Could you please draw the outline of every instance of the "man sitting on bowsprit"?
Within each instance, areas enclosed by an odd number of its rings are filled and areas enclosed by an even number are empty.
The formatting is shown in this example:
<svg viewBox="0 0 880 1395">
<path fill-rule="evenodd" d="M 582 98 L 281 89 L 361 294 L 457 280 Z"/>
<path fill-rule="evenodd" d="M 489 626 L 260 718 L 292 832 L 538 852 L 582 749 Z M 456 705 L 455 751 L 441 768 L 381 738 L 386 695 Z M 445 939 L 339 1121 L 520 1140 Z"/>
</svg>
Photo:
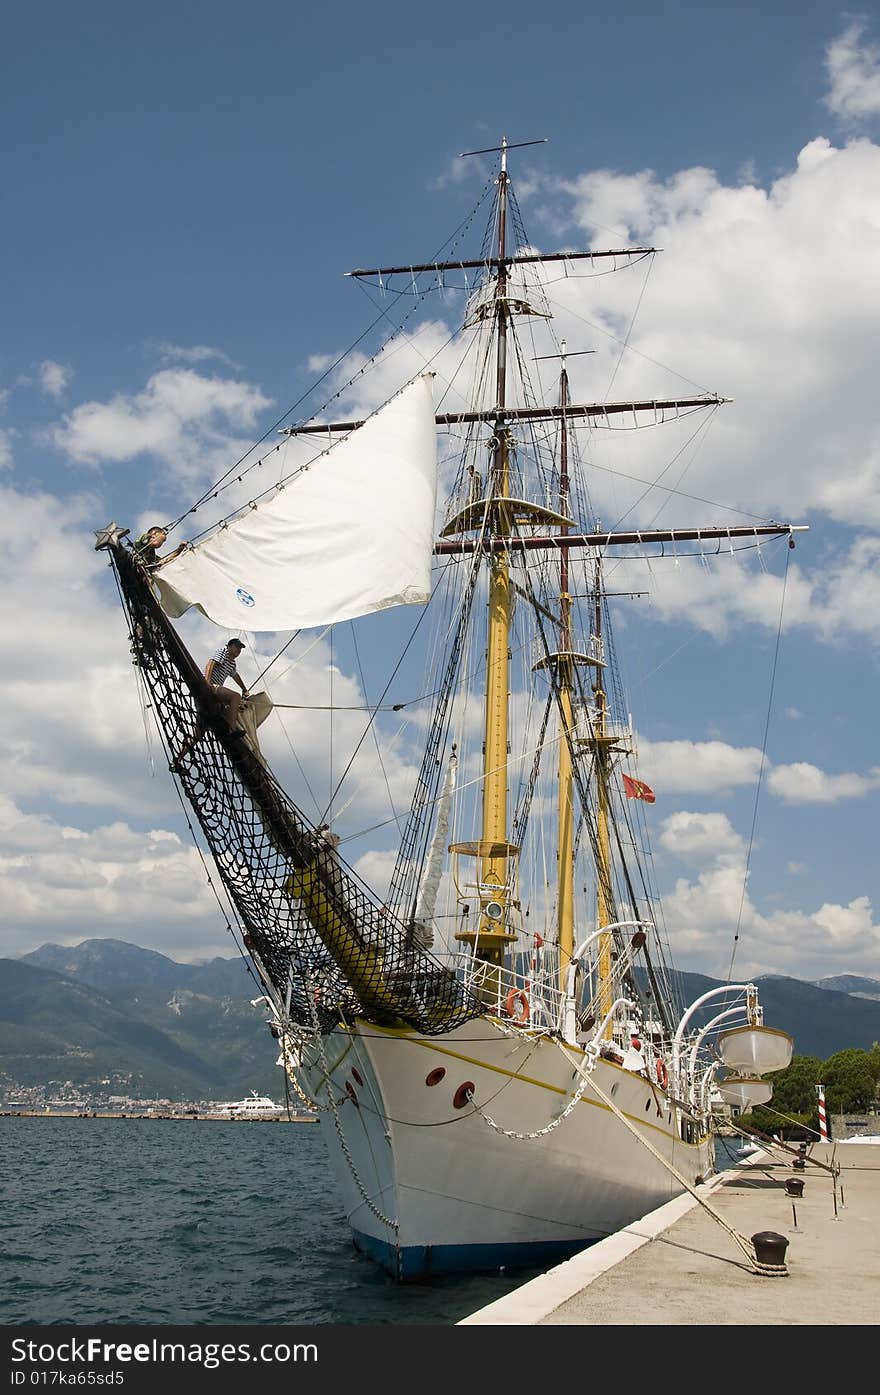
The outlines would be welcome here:
<svg viewBox="0 0 880 1395">
<path fill-rule="evenodd" d="M 205 665 L 204 676 L 211 687 L 212 693 L 223 706 L 231 731 L 239 731 L 238 719 L 242 701 L 248 697 L 248 690 L 237 671 L 236 660 L 245 647 L 241 640 L 233 638 L 215 652 Z M 241 691 L 241 695 L 224 686 L 227 677 L 232 677 Z"/>
</svg>

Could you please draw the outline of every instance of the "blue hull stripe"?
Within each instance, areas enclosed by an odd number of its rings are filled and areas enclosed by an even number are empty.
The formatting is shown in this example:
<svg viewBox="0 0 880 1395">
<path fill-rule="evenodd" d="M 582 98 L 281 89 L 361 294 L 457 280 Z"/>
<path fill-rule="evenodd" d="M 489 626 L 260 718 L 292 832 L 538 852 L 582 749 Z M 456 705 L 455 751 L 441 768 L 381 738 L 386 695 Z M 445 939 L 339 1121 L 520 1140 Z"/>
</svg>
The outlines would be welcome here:
<svg viewBox="0 0 880 1395">
<path fill-rule="evenodd" d="M 398 1248 L 376 1237 L 353 1230 L 352 1235 L 356 1248 L 377 1262 L 396 1279 L 403 1281 L 448 1274 L 554 1264 L 568 1258 L 595 1242 L 587 1240 L 508 1243 L 459 1244 L 403 1247 Z"/>
</svg>

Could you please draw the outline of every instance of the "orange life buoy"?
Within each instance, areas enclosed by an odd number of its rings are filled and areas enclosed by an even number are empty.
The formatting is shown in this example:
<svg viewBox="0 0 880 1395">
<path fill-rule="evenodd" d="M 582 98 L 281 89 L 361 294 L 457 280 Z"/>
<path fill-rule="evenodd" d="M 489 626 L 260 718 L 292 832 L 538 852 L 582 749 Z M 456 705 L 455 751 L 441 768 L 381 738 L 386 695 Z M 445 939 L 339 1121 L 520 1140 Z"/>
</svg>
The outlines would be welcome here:
<svg viewBox="0 0 880 1395">
<path fill-rule="evenodd" d="M 505 1007 L 506 1014 L 517 1023 L 524 1023 L 529 1021 L 530 1013 L 530 1006 L 528 997 L 524 990 L 514 988 L 510 990 L 506 998 Z M 514 1011 L 518 1002 L 520 1011 Z"/>
<path fill-rule="evenodd" d="M 655 1070 L 657 1082 L 662 1089 L 666 1089 L 668 1085 L 668 1073 L 666 1065 L 662 1058 L 658 1058 L 656 1062 Z"/>
</svg>

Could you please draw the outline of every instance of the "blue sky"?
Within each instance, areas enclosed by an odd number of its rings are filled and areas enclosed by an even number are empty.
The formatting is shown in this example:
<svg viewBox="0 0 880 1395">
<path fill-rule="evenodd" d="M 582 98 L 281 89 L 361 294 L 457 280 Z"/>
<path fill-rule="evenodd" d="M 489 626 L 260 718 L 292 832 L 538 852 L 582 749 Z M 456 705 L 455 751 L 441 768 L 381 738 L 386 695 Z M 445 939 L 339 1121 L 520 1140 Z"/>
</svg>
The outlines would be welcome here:
<svg viewBox="0 0 880 1395">
<path fill-rule="evenodd" d="M 790 560 L 784 625 L 741 936 L 743 972 L 880 974 L 876 833 L 880 759 L 874 734 L 880 625 L 880 453 L 873 368 L 880 286 L 880 25 L 826 4 L 568 6 L 550 19 L 536 6 L 507 5 L 502 19 L 456 2 L 437 15 L 394 4 L 316 8 L 257 4 L 29 5 L 6 16 L 0 88 L 4 132 L 0 370 L 0 522 L 5 590 L 0 875 L 6 908 L 3 953 L 106 934 L 187 958 L 232 952 L 160 758 L 148 745 L 106 570 L 92 551 L 92 531 L 113 516 L 135 527 L 177 514 L 308 389 L 316 361 L 335 358 L 373 317 L 370 303 L 342 273 L 356 266 L 429 257 L 474 205 L 490 166 L 456 159 L 462 149 L 549 137 L 511 163 L 531 241 L 541 247 L 609 244 L 620 234 L 665 248 L 646 290 L 621 388 L 649 369 L 654 391 L 677 391 L 683 378 L 736 399 L 700 447 L 680 487 L 704 498 L 812 526 Z M 732 568 L 685 567 L 619 618 L 619 635 L 640 743 L 640 772 L 659 793 L 648 815 L 672 941 L 681 967 L 725 972 L 741 895 L 778 623 L 783 551 Z M 321 639 L 296 669 L 297 691 L 323 694 L 330 651 Z M 604 476 L 596 484 L 604 519 L 632 505 L 635 492 Z M 339 637 L 337 690 L 360 696 L 355 665 Z M 581 302 L 563 307 L 562 332 L 587 336 Z M 698 506 L 677 498 L 660 518 L 690 523 Z M 352 844 L 367 876 L 383 856 Z M 194 622 L 187 633 L 200 653 L 212 637 Z M 306 751 L 317 745 L 319 727 L 299 727 Z M 609 324 L 623 310 L 602 287 Z M 635 446 L 623 469 L 647 468 Z"/>
</svg>

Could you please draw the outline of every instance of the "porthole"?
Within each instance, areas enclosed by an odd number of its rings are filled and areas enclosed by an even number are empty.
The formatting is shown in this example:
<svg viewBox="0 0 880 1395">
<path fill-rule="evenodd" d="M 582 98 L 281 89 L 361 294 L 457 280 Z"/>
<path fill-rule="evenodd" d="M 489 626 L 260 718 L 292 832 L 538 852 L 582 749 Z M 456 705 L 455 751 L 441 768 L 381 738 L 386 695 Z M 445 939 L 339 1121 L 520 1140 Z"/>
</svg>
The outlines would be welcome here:
<svg viewBox="0 0 880 1395">
<path fill-rule="evenodd" d="M 364 1081 L 358 1070 L 356 1068 L 352 1068 L 351 1073 L 352 1077 L 359 1086 L 363 1086 Z"/>
<path fill-rule="evenodd" d="M 429 1087 L 435 1086 L 443 1080 L 446 1074 L 446 1069 L 443 1067 L 438 1067 L 431 1070 L 425 1078 L 425 1085 Z"/>
<path fill-rule="evenodd" d="M 461 1084 L 456 1091 L 452 1101 L 455 1109 L 462 1109 L 469 1103 L 475 1087 L 473 1082 L 467 1081 Z"/>
</svg>

